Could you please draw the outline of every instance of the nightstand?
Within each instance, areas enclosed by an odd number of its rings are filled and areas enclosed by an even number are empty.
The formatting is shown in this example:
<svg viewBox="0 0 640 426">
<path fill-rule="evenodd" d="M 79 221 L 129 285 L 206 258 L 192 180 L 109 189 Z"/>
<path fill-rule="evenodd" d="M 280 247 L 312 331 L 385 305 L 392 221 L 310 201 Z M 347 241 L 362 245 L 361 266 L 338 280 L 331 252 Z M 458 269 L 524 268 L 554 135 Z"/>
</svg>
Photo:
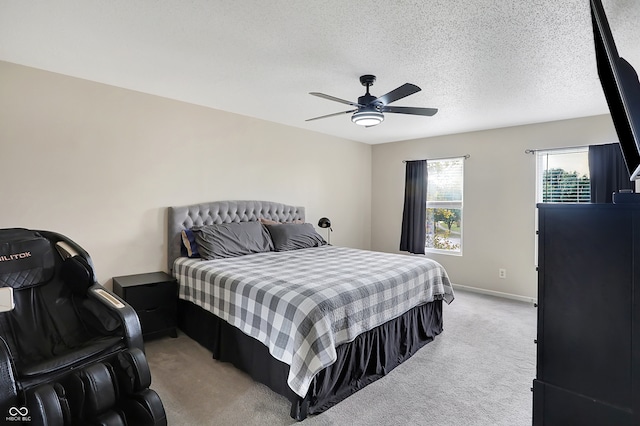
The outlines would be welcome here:
<svg viewBox="0 0 640 426">
<path fill-rule="evenodd" d="M 133 307 L 137 313 L 140 320 L 144 341 L 167 334 L 173 337 L 177 337 L 176 320 L 178 291 L 176 279 L 163 272 L 155 272 L 151 273 L 138 274 L 113 278 L 113 291 Z"/>
</svg>

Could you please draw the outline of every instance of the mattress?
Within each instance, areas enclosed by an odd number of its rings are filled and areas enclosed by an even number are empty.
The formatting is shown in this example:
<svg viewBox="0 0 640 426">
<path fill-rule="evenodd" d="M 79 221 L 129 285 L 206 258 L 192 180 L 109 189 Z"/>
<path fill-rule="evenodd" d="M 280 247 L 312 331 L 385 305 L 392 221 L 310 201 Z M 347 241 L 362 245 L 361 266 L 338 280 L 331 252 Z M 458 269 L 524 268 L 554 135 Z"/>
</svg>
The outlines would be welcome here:
<svg viewBox="0 0 640 426">
<path fill-rule="evenodd" d="M 287 384 L 297 395 L 304 397 L 315 374 L 336 361 L 336 346 L 353 340 L 359 335 L 403 314 L 416 306 L 440 299 L 450 304 L 454 296 L 446 271 L 439 263 L 423 257 L 393 254 L 331 246 L 323 246 L 285 252 L 267 252 L 226 259 L 205 261 L 197 259 L 179 258 L 175 260 L 173 272 L 179 283 L 179 297 L 195 304 L 219 317 L 265 345 L 274 358 L 290 366 Z"/>
</svg>

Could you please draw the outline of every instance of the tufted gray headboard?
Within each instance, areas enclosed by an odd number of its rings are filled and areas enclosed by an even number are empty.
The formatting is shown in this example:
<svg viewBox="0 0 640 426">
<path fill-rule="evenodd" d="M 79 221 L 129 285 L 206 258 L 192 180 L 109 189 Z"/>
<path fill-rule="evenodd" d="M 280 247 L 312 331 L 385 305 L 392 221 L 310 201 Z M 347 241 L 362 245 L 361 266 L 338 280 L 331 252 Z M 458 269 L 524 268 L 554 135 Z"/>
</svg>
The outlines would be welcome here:
<svg viewBox="0 0 640 426">
<path fill-rule="evenodd" d="M 262 218 L 283 222 L 291 222 L 299 219 L 305 221 L 305 207 L 297 207 L 269 201 L 237 200 L 239 201 L 220 201 L 168 208 L 168 271 L 172 270 L 174 260 L 181 255 L 181 231 L 194 226 L 223 223 L 256 221 Z"/>
</svg>

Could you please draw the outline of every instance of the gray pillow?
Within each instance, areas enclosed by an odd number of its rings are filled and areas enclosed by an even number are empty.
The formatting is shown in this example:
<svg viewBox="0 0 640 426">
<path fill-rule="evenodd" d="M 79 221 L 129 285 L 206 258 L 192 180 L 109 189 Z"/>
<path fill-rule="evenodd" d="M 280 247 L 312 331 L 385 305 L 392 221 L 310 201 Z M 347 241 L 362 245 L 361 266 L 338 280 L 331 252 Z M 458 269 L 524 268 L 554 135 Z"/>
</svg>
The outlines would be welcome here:
<svg viewBox="0 0 640 426">
<path fill-rule="evenodd" d="M 195 235 L 197 246 L 201 257 L 207 260 L 234 257 L 255 253 L 265 252 L 273 250 L 273 244 L 269 234 L 259 222 L 240 222 L 238 223 L 229 223 L 199 226 L 191 228 Z"/>
<path fill-rule="evenodd" d="M 325 240 L 318 234 L 310 223 L 294 224 L 296 223 L 284 223 L 276 225 L 265 225 L 269 232 L 274 245 L 275 251 L 286 251 L 319 246 L 327 244 Z"/>
</svg>

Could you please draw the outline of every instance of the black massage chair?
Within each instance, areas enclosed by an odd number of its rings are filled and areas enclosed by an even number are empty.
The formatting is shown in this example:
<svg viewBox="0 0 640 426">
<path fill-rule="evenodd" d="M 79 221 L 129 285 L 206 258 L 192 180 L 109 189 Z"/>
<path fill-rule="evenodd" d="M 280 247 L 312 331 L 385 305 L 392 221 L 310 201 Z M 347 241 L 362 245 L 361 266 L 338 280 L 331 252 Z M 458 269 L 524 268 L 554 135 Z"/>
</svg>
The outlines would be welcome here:
<svg viewBox="0 0 640 426">
<path fill-rule="evenodd" d="M 151 376 L 144 352 L 140 323 L 134 310 L 122 300 L 97 283 L 91 258 L 79 245 L 55 232 L 16 229 L 0 229 L 0 424 L 57 425 L 167 425 L 165 410 L 157 393 L 150 389 Z"/>
</svg>

